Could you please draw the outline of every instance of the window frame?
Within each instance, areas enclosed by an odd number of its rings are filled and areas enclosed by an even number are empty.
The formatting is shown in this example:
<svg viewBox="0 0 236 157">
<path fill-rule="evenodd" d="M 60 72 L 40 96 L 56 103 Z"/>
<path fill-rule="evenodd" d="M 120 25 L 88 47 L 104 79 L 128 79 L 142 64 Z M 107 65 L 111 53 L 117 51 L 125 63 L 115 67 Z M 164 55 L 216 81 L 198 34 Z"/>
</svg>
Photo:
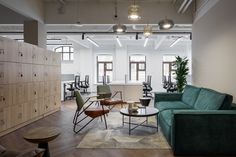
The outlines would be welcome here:
<svg viewBox="0 0 236 157">
<path fill-rule="evenodd" d="M 134 56 L 139 56 L 137 55 L 132 55 L 130 56 L 129 57 L 129 79 L 131 82 L 131 65 L 134 64 L 135 64 L 137 68 L 136 69 L 136 80 L 134 81 L 139 81 L 139 71 L 144 71 L 145 73 L 145 79 L 146 77 L 146 56 L 145 55 L 141 55 L 145 57 L 145 61 L 131 61 L 131 57 Z M 144 69 L 141 69 L 139 68 L 140 64 L 144 64 Z"/>
<path fill-rule="evenodd" d="M 169 82 L 173 82 L 174 80 L 173 81 L 171 75 L 172 77 L 172 72 L 176 72 L 174 71 L 176 70 L 173 65 L 175 61 L 164 61 L 164 60 L 163 58 L 162 61 L 162 82 L 164 82 L 164 75 L 165 77 L 164 72 L 164 65 L 167 64 L 169 65 L 168 74 L 168 78 L 166 78 L 166 81 Z M 174 56 L 175 58 L 175 55 L 165 55 L 168 56 Z M 163 57 L 164 58 L 165 54 Z M 170 81 L 169 79 L 170 77 Z"/>
<path fill-rule="evenodd" d="M 74 49 L 72 46 L 60 46 L 56 48 L 55 47 L 54 51 L 61 54 L 61 61 L 66 61 L 64 62 L 69 61 L 74 61 Z M 65 60 L 64 58 L 64 54 L 69 54 L 69 60 Z M 69 52 L 64 52 L 64 48 L 67 47 L 69 48 Z M 63 50 L 59 51 L 55 51 L 58 49 L 60 48 Z M 72 56 L 73 53 L 73 59 L 72 59 L 71 55 Z M 71 50 L 72 48 L 73 50 L 73 51 Z"/>
<path fill-rule="evenodd" d="M 99 64 L 103 64 L 103 69 L 104 69 L 103 73 L 104 75 L 102 76 L 107 76 L 106 73 L 107 75 L 107 71 L 111 71 L 113 76 L 113 56 L 110 57 L 112 57 L 112 61 L 98 61 L 98 57 L 101 56 L 106 56 L 104 55 L 98 55 L 96 58 L 97 64 L 96 62 L 97 68 L 97 83 L 103 83 L 103 80 L 99 81 Z M 109 69 L 107 68 L 107 64 L 111 64 L 111 69 Z"/>
</svg>

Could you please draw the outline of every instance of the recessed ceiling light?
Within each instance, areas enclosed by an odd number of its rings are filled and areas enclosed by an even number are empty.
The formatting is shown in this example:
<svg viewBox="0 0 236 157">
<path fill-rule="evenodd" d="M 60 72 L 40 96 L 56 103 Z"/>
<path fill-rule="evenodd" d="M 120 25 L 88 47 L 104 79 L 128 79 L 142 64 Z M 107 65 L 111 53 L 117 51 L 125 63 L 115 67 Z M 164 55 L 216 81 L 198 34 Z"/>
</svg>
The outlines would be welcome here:
<svg viewBox="0 0 236 157">
<path fill-rule="evenodd" d="M 162 20 L 158 23 L 159 25 L 160 30 L 166 30 L 171 29 L 174 25 L 174 24 L 173 20 L 169 19 L 165 18 L 167 19 Z"/>
</svg>

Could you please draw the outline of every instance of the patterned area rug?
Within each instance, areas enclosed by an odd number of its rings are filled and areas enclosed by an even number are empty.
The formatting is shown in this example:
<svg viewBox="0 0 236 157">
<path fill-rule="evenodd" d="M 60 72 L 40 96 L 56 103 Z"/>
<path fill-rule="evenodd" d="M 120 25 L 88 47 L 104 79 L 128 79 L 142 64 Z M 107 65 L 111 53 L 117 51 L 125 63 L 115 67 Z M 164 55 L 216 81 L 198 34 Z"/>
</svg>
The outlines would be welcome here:
<svg viewBox="0 0 236 157">
<path fill-rule="evenodd" d="M 106 131 L 104 128 L 104 124 L 100 121 L 98 121 L 98 125 L 90 129 L 79 144 L 78 144 L 77 148 L 113 148 L 136 149 L 170 149 L 170 147 L 167 142 L 166 140 L 160 131 L 157 132 L 155 128 L 139 127 L 137 128 L 131 132 L 131 135 L 128 134 L 128 123 L 123 126 L 122 125 L 122 117 L 120 113 L 118 112 L 111 112 L 107 118 L 108 129 Z M 150 117 L 149 120 L 149 124 L 155 125 L 156 123 L 155 117 Z M 141 122 L 146 119 L 144 118 L 132 118 L 132 122 Z M 128 119 L 129 118 L 124 119 L 127 121 Z"/>
</svg>

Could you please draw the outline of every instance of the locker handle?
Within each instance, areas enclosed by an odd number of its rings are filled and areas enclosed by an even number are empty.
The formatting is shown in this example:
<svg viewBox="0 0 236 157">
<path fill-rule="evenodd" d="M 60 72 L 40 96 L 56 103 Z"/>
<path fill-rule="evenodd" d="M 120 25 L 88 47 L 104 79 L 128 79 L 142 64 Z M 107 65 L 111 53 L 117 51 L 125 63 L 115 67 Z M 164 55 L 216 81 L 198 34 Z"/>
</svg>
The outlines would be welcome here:
<svg viewBox="0 0 236 157">
<path fill-rule="evenodd" d="M 0 124 L 3 125 L 5 124 L 5 121 L 3 120 L 2 119 Z"/>
<path fill-rule="evenodd" d="M 4 54 L 4 49 L 0 49 L 0 54 Z"/>
<path fill-rule="evenodd" d="M 20 56 L 23 57 L 23 53 L 21 52 L 19 52 Z"/>
<path fill-rule="evenodd" d="M 23 77 L 23 74 L 21 73 L 19 73 L 20 77 Z"/>
<path fill-rule="evenodd" d="M 33 59 L 37 57 L 36 56 L 34 53 L 32 56 Z"/>
<path fill-rule="evenodd" d="M 34 74 L 35 77 L 38 75 Z"/>
<path fill-rule="evenodd" d="M 36 113 L 37 111 L 35 108 L 34 112 Z"/>
<path fill-rule="evenodd" d="M 56 102 L 53 104 L 56 105 Z"/>
<path fill-rule="evenodd" d="M 47 104 L 46 106 L 46 110 L 48 108 Z"/>
<path fill-rule="evenodd" d="M 36 91 L 34 91 L 34 95 L 36 95 Z"/>
</svg>

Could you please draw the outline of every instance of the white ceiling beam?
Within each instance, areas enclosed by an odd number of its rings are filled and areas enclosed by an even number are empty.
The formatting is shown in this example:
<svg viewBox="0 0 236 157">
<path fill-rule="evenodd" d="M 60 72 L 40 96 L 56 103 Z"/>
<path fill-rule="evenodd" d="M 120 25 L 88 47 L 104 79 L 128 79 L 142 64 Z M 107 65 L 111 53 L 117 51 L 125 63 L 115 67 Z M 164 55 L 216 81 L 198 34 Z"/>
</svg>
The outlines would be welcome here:
<svg viewBox="0 0 236 157">
<path fill-rule="evenodd" d="M 161 46 L 164 41 L 165 41 L 166 37 L 165 35 L 159 37 L 161 38 L 157 41 L 157 39 L 155 45 L 154 49 L 156 50 Z"/>
<path fill-rule="evenodd" d="M 89 45 L 83 44 L 84 43 L 77 41 L 79 40 L 73 39 L 74 38 L 70 36 L 66 36 L 68 40 L 69 40 L 75 43 L 80 45 L 81 46 L 82 46 L 86 48 L 90 48 Z"/>
</svg>

